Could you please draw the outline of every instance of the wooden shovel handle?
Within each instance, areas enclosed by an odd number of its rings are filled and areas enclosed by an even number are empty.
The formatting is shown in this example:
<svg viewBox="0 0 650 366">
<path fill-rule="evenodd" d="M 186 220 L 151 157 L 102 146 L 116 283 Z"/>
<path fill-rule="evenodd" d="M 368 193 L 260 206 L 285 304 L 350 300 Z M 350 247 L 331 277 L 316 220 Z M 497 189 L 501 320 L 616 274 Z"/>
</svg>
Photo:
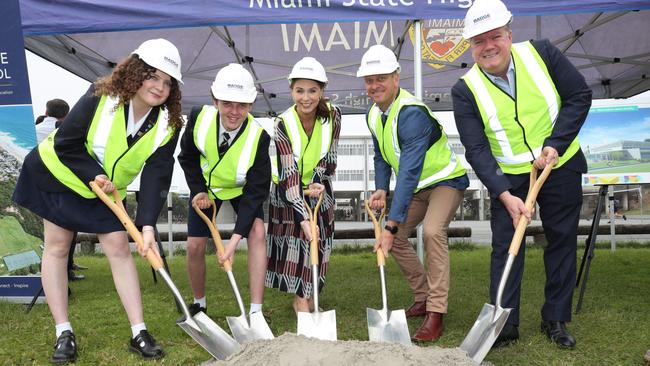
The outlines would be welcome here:
<svg viewBox="0 0 650 366">
<path fill-rule="evenodd" d="M 323 191 L 319 195 L 318 201 L 313 210 L 310 207 L 306 200 L 304 204 L 308 212 L 310 224 L 312 238 L 310 244 L 310 255 L 311 265 L 319 265 L 318 256 L 318 252 L 317 219 L 317 215 L 323 199 Z M 308 194 L 311 191 L 307 190 L 302 193 Z"/>
<path fill-rule="evenodd" d="M 216 227 L 216 206 L 213 200 L 209 200 L 212 208 L 212 220 L 205 215 L 199 207 L 192 205 L 195 211 L 207 225 L 212 235 L 216 248 L 218 256 L 223 256 L 225 252 L 221 237 Z M 228 272 L 232 271 L 232 264 L 230 260 L 226 260 L 223 264 L 224 271 Z"/>
<path fill-rule="evenodd" d="M 533 211 L 537 196 L 542 186 L 553 169 L 553 165 L 547 164 L 538 179 L 537 170 L 533 165 L 530 175 L 530 181 L 529 190 L 525 202 L 525 207 L 531 212 Z M 517 256 L 526 228 L 528 225 L 528 220 L 522 216 L 520 218 L 511 242 L 508 253 Z"/>
<path fill-rule="evenodd" d="M 368 205 L 367 199 L 365 202 L 365 208 L 367 212 L 373 223 L 375 236 L 377 242 L 381 241 L 381 236 L 383 228 L 381 227 L 381 223 L 386 213 L 386 204 L 382 209 L 379 218 L 376 218 L 375 213 Z M 378 266 L 385 266 L 385 259 L 386 255 L 381 247 L 376 253 Z"/>
<path fill-rule="evenodd" d="M 128 215 L 124 207 L 118 189 L 113 190 L 113 195 L 115 202 L 112 201 L 101 188 L 97 182 L 94 181 L 89 183 L 90 186 L 93 191 L 113 212 L 118 218 L 126 229 L 128 233 L 134 240 L 138 248 L 143 248 L 144 242 L 141 232 L 136 227 Z M 151 248 L 148 249 L 146 256 L 147 260 L 156 271 L 163 267 L 163 263 L 158 253 Z"/>
</svg>

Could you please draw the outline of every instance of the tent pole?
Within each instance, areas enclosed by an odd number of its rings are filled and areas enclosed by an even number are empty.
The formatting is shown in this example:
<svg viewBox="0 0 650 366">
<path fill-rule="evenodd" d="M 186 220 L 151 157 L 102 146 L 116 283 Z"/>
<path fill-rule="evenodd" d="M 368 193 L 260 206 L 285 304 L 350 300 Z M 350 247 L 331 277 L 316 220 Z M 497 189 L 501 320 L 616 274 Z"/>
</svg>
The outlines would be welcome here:
<svg viewBox="0 0 650 366">
<path fill-rule="evenodd" d="M 421 20 L 415 20 L 413 25 L 414 29 L 414 59 L 413 63 L 414 75 L 414 94 L 416 98 L 422 100 L 422 61 L 421 34 L 422 36 L 421 27 Z M 418 225 L 417 230 L 417 249 L 418 257 L 422 263 L 423 262 L 424 256 L 424 249 L 422 225 Z"/>
<path fill-rule="evenodd" d="M 414 72 L 414 96 L 422 101 L 422 57 L 421 40 L 422 36 L 421 27 L 421 20 L 415 20 L 413 25 L 414 27 L 414 66 L 413 64 Z"/>
</svg>

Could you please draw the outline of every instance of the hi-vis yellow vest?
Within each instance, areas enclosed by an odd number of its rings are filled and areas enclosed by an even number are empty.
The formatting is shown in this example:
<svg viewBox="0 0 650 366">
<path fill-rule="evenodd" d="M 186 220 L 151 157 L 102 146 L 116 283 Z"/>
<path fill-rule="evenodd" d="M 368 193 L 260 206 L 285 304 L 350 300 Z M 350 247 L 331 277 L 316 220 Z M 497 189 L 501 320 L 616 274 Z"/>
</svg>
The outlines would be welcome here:
<svg viewBox="0 0 650 366">
<path fill-rule="evenodd" d="M 392 168 L 397 176 L 399 169 L 399 161 L 401 153 L 398 138 L 398 116 L 401 109 L 407 106 L 420 106 L 428 112 L 432 122 L 441 132 L 441 137 L 426 152 L 422 171 L 415 192 L 441 181 L 465 175 L 465 170 L 448 143 L 447 137 L 435 117 L 425 104 L 404 89 L 400 89 L 399 95 L 390 108 L 385 125 L 381 121 L 382 110 L 374 103 L 367 116 L 367 123 L 370 131 L 377 140 L 382 157 Z"/>
<path fill-rule="evenodd" d="M 115 109 L 119 99 L 109 96 L 102 96 L 97 107 L 86 138 L 85 145 L 87 151 L 102 167 L 105 173 L 118 189 L 123 198 L 126 194 L 126 188 L 140 172 L 147 159 L 161 146 L 167 143 L 173 135 L 174 131 L 168 127 L 168 113 L 166 109 L 160 109 L 157 120 L 154 126 L 137 140 L 130 148 L 127 143 L 126 124 L 124 117 L 124 106 L 120 105 Z M 63 184 L 81 196 L 89 200 L 97 197 L 90 189 L 87 182 L 83 182 L 66 166 L 59 159 L 54 148 L 54 138 L 59 129 L 56 129 L 44 140 L 38 145 L 38 152 L 47 169 Z"/>
<path fill-rule="evenodd" d="M 207 187 L 211 199 L 230 200 L 243 194 L 243 188 L 246 182 L 246 174 L 254 162 L 259 142 L 263 129 L 250 113 L 248 114 L 247 123 L 239 137 L 229 148 L 221 160 L 219 156 L 218 149 L 218 110 L 213 106 L 204 106 L 197 117 L 193 133 L 194 142 L 200 153 L 200 164 Z"/>
<path fill-rule="evenodd" d="M 284 122 L 292 148 L 294 160 L 296 163 L 301 176 L 301 181 L 303 186 L 307 186 L 311 183 L 315 169 L 320 161 L 329 151 L 332 142 L 333 134 L 333 122 L 330 118 L 324 121 L 319 117 L 316 119 L 312 133 L 309 138 L 303 128 L 294 105 L 285 111 L 279 116 Z M 272 173 L 273 182 L 277 184 L 278 180 L 277 159 L 272 159 Z M 332 106 L 328 103 L 328 108 L 331 112 Z"/>
<path fill-rule="evenodd" d="M 516 73 L 515 84 L 516 95 L 520 98 L 514 99 L 490 81 L 476 64 L 462 77 L 472 93 L 478 106 L 492 153 L 504 173 L 511 174 L 521 174 L 530 172 L 532 163 L 541 153 L 544 141 L 551 134 L 561 106 L 561 100 L 546 66 L 541 57 L 530 42 L 512 44 L 511 50 Z M 577 136 L 560 159 L 555 168 L 560 167 L 580 149 Z"/>
</svg>

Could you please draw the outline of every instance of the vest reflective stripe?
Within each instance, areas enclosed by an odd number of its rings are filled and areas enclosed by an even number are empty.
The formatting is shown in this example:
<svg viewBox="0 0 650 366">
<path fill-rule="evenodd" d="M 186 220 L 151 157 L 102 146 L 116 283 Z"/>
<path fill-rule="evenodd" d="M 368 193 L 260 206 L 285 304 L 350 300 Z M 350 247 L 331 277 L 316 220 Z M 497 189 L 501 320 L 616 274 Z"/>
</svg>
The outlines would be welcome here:
<svg viewBox="0 0 650 366">
<path fill-rule="evenodd" d="M 424 108 L 441 133 L 441 138 L 429 148 L 426 153 L 421 174 L 415 192 L 442 180 L 458 177 L 466 174 L 464 169 L 449 145 L 446 135 L 429 109 L 420 101 L 404 89 L 400 89 L 399 97 L 394 101 L 388 114 L 386 124 L 390 125 L 388 130 L 382 123 L 381 118 L 382 113 L 376 104 L 372 106 L 368 114 L 367 124 L 373 136 L 377 139 L 382 157 L 398 175 L 399 171 L 399 161 L 401 154 L 401 149 L 399 145 L 397 130 L 399 110 L 407 106 L 419 106 Z M 390 142 L 390 147 L 386 146 L 386 141 Z"/>
<path fill-rule="evenodd" d="M 530 74 L 535 84 L 540 90 L 545 99 L 547 105 L 552 127 L 554 125 L 559 111 L 558 104 L 559 95 L 556 100 L 557 93 L 550 77 L 542 69 L 539 62 L 533 54 L 532 43 L 528 42 L 513 44 L 513 46 L 519 56 L 523 60 L 523 64 L 527 67 Z"/>
<path fill-rule="evenodd" d="M 292 147 L 293 156 L 301 175 L 302 184 L 306 186 L 311 182 L 315 169 L 321 159 L 325 157 L 331 146 L 333 130 L 333 122 L 329 119 L 323 122 L 320 117 L 316 119 L 311 137 L 307 137 L 306 133 L 302 129 L 301 123 L 294 106 L 293 106 L 280 115 L 287 130 L 289 140 Z M 272 159 L 272 167 L 273 181 L 277 184 L 278 178 L 277 163 Z M 332 107 L 328 103 L 328 107 L 330 111 Z M 318 145 L 313 143 L 318 141 Z"/>
<path fill-rule="evenodd" d="M 217 136 L 215 129 L 218 128 L 218 123 L 212 123 L 212 120 L 216 122 L 217 110 L 214 106 L 204 106 L 201 112 L 201 116 L 197 117 L 198 122 L 195 128 L 197 147 L 201 154 L 205 156 L 206 154 L 206 146 L 208 131 L 211 130 L 213 131 L 213 136 Z"/>
<path fill-rule="evenodd" d="M 425 188 L 433 183 L 444 179 L 452 175 L 458 166 L 462 166 L 456 157 L 455 153 L 451 150 L 451 155 L 448 163 L 443 169 L 438 172 L 425 178 L 420 180 L 417 187 L 419 189 Z M 464 174 L 465 172 L 464 167 L 461 172 Z M 463 175 L 459 174 L 458 176 Z"/>
<path fill-rule="evenodd" d="M 525 97 L 513 99 L 490 81 L 476 65 L 462 77 L 473 94 L 481 115 L 492 153 L 502 170 L 509 174 L 522 174 L 530 171 L 532 161 L 541 155 L 544 141 L 551 133 L 562 103 L 544 62 L 530 42 L 513 44 L 511 51 L 516 71 L 516 90 L 518 95 L 525 95 Z M 556 168 L 562 165 L 580 149 L 577 137 L 561 157 Z"/>
<path fill-rule="evenodd" d="M 102 96 L 91 122 L 85 144 L 86 150 L 102 167 L 106 174 L 124 197 L 126 193 L 126 188 L 140 172 L 143 166 L 152 153 L 171 139 L 174 131 L 168 128 L 168 114 L 160 108 L 158 119 L 153 127 L 143 135 L 137 139 L 133 145 L 129 148 L 126 138 L 126 122 L 124 118 L 124 106 L 120 105 L 115 109 L 118 100 L 112 97 Z M 82 182 L 74 173 L 59 160 L 54 147 L 54 138 L 58 129 L 38 146 L 39 155 L 47 168 L 60 182 L 83 197 L 91 199 L 97 197 L 88 187 L 86 182 Z"/>
<path fill-rule="evenodd" d="M 502 155 L 496 157 L 497 160 L 505 163 L 517 163 L 522 157 L 515 157 L 513 153 L 505 131 L 497 114 L 497 109 L 489 94 L 486 87 L 481 81 L 479 73 L 473 69 L 467 74 L 467 77 L 476 90 L 477 100 L 480 100 L 486 115 L 488 116 L 488 122 L 490 127 L 494 133 L 496 140 L 501 148 Z M 524 161 L 529 161 L 531 157 L 529 153 L 528 155 Z"/>
<path fill-rule="evenodd" d="M 218 126 L 218 110 L 213 106 L 204 106 L 198 116 L 194 131 L 194 142 L 201 153 L 200 163 L 204 178 L 207 183 L 208 192 L 212 199 L 228 200 L 243 195 L 243 186 L 245 185 L 247 172 L 253 164 L 257 153 L 257 148 L 263 129 L 257 122 L 252 115 L 248 114 L 247 123 L 239 137 L 228 149 L 220 160 L 217 145 L 218 138 L 217 134 Z"/>
</svg>

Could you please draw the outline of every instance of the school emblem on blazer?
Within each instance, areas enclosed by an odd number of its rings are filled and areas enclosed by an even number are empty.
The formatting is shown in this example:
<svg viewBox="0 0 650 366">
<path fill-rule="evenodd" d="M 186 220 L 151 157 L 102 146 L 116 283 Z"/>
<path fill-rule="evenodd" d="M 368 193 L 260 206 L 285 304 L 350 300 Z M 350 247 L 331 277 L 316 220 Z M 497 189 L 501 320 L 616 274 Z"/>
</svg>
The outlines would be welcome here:
<svg viewBox="0 0 650 366">
<path fill-rule="evenodd" d="M 446 65 L 437 62 L 453 62 L 464 54 L 470 47 L 469 42 L 462 37 L 462 33 L 464 25 L 464 20 L 460 19 L 431 19 L 422 21 L 421 29 L 422 33 L 421 37 L 422 41 L 422 58 L 426 61 L 431 61 L 427 64 L 432 68 L 439 69 L 444 68 Z M 414 40 L 414 27 L 410 26 L 409 32 L 412 44 Z"/>
</svg>

